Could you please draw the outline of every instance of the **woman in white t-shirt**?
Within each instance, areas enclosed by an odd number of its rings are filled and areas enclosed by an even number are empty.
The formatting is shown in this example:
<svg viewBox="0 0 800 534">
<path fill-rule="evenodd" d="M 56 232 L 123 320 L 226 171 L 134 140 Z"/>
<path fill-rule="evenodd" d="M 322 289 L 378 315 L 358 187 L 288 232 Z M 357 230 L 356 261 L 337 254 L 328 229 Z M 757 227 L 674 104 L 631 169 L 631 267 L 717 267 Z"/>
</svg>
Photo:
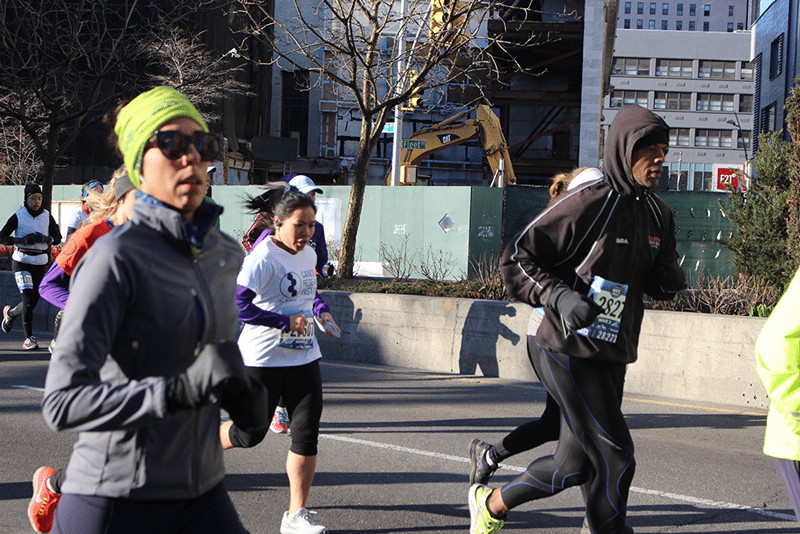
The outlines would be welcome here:
<svg viewBox="0 0 800 534">
<path fill-rule="evenodd" d="M 268 391 L 268 412 L 272 413 L 282 395 L 291 421 L 291 445 L 286 464 L 290 487 L 290 504 L 282 519 L 280 533 L 285 534 L 320 534 L 326 530 L 310 518 L 306 505 L 315 471 L 320 419 L 322 410 L 322 389 L 319 362 L 321 355 L 315 336 L 316 327 L 326 327 L 340 333 L 327 305 L 318 297 L 315 270 L 316 254 L 312 248 L 306 246 L 314 233 L 316 208 L 312 197 L 285 183 L 268 184 L 267 196 L 273 215 L 270 226 L 274 233 L 257 245 L 246 258 L 237 279 L 237 302 L 243 327 L 238 344 L 250 377 L 262 382 Z M 266 432 L 247 433 L 229 421 L 220 426 L 220 437 L 224 448 L 255 446 L 263 440 Z"/>
</svg>

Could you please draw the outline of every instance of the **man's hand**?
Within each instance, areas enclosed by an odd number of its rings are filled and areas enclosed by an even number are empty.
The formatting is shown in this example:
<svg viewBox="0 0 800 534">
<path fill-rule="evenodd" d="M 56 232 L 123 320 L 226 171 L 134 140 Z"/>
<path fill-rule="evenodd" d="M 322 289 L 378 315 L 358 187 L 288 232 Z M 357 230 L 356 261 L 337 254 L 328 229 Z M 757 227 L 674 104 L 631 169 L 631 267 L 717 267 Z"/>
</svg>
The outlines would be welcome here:
<svg viewBox="0 0 800 534">
<path fill-rule="evenodd" d="M 599 314 L 603 311 L 601 307 L 586 296 L 570 289 L 565 284 L 560 283 L 551 292 L 548 302 L 548 306 L 558 311 L 569 330 L 577 330 L 592 325 Z"/>
</svg>

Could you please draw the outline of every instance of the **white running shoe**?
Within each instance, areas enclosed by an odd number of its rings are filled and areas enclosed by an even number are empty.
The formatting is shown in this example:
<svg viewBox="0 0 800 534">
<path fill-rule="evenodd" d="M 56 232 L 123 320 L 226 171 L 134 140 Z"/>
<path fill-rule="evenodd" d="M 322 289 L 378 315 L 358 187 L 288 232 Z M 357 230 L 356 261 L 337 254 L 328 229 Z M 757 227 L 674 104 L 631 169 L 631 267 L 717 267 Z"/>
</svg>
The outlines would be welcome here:
<svg viewBox="0 0 800 534">
<path fill-rule="evenodd" d="M 288 512 L 284 512 L 280 529 L 280 534 L 322 534 L 326 532 L 326 528 L 316 523 L 311 519 L 310 515 L 316 513 L 302 508 L 294 514 L 290 516 Z"/>
</svg>

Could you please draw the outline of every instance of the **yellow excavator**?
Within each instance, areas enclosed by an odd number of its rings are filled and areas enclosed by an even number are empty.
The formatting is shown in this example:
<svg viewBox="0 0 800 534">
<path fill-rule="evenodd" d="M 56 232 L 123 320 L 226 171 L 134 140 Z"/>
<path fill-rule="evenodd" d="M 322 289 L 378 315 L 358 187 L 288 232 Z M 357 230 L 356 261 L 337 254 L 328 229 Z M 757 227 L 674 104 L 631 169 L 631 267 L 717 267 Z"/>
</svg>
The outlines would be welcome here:
<svg viewBox="0 0 800 534">
<path fill-rule="evenodd" d="M 466 142 L 474 139 L 479 138 L 483 154 L 487 159 L 493 174 L 491 186 L 514 184 L 516 180 L 506 141 L 498 118 L 488 105 L 483 104 L 476 106 L 476 119 L 461 120 L 469 114 L 466 110 L 441 122 L 415 132 L 404 144 L 407 148 L 401 150 L 400 185 L 412 185 L 416 183 L 418 165 L 431 154 Z M 391 171 L 386 180 L 386 185 L 391 185 Z"/>
</svg>

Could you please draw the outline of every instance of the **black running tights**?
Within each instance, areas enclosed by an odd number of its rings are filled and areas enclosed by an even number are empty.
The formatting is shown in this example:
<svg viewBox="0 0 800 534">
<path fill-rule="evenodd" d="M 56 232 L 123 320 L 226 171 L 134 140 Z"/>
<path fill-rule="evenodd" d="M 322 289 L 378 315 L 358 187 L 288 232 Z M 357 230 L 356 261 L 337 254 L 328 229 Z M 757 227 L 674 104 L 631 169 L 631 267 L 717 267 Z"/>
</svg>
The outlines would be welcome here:
<svg viewBox="0 0 800 534">
<path fill-rule="evenodd" d="M 47 270 L 47 265 L 31 265 L 12 260 L 12 269 L 23 300 L 19 303 L 9 312 L 9 316 L 15 318 L 21 315 L 24 333 L 26 338 L 31 337 L 33 330 L 33 312 L 40 298 L 39 291 L 39 286 Z M 30 274 L 30 278 L 23 275 L 24 271 Z"/>
<path fill-rule="evenodd" d="M 587 517 L 592 534 L 615 534 L 623 532 L 625 525 L 627 499 L 635 468 L 633 443 L 620 406 L 626 365 L 572 357 L 536 347 L 532 358 L 537 373 L 546 389 L 559 405 L 562 415 L 558 446 L 554 455 L 540 458 L 533 462 L 524 473 L 501 489 L 503 501 L 511 509 L 525 502 L 551 496 L 569 487 L 586 483 Z"/>
</svg>

